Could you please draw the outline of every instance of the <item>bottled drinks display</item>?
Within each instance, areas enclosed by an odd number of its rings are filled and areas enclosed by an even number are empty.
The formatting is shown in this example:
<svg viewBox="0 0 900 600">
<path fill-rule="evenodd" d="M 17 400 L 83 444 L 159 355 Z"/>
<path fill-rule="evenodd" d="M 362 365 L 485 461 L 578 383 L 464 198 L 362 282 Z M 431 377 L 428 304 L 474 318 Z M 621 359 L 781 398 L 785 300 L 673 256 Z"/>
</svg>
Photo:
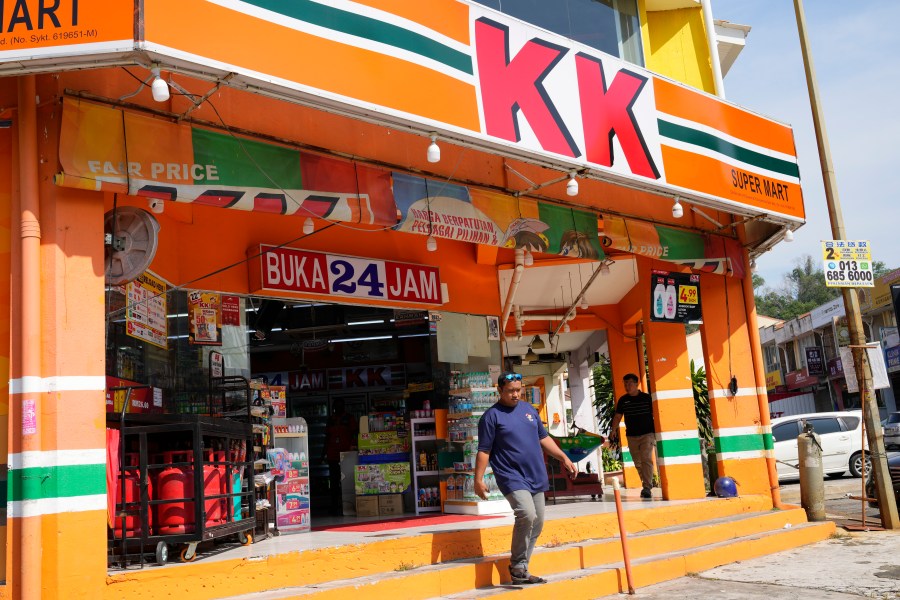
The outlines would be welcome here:
<svg viewBox="0 0 900 600">
<path fill-rule="evenodd" d="M 466 412 L 477 412 L 482 413 L 489 408 L 499 400 L 499 396 L 496 390 L 475 391 L 471 392 L 464 396 L 451 396 L 448 403 L 448 410 L 450 414 L 454 414 Z"/>
<path fill-rule="evenodd" d="M 478 429 L 478 417 L 471 416 L 450 421 L 448 434 L 450 442 L 461 442 L 474 439 L 477 439 Z"/>
<path fill-rule="evenodd" d="M 487 372 L 469 372 L 465 373 L 457 371 L 451 371 L 449 384 L 451 389 L 470 388 L 486 388 L 493 387 L 495 383 L 491 381 L 491 375 Z"/>
<path fill-rule="evenodd" d="M 417 503 L 420 508 L 423 508 L 440 506 L 441 503 L 439 491 L 437 487 L 425 487 L 419 489 Z"/>
</svg>

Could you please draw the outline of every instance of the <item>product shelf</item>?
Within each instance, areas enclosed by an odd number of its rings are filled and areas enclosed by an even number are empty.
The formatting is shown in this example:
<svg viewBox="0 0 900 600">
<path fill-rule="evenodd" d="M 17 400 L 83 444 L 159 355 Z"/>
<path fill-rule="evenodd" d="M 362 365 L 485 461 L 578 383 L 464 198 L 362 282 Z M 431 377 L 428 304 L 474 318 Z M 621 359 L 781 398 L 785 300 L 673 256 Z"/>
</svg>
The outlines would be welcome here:
<svg viewBox="0 0 900 600">
<path fill-rule="evenodd" d="M 453 396 L 464 396 L 471 393 L 482 392 L 493 392 L 497 388 L 489 387 L 465 387 L 463 388 L 458 388 L 449 390 L 449 394 Z"/>
</svg>

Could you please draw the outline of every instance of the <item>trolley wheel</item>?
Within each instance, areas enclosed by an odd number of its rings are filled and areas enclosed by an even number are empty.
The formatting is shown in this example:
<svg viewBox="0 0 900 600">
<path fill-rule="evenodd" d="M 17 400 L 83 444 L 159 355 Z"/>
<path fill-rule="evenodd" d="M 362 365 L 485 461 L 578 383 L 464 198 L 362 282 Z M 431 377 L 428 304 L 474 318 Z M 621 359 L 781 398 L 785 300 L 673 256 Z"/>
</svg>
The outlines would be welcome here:
<svg viewBox="0 0 900 600">
<path fill-rule="evenodd" d="M 157 543 L 155 554 L 156 562 L 159 565 L 163 565 L 167 564 L 169 552 L 167 544 L 161 541 Z"/>
<path fill-rule="evenodd" d="M 196 549 L 196 545 L 192 544 L 187 544 L 182 550 L 180 554 L 180 558 L 181 562 L 193 562 L 197 557 Z"/>
<path fill-rule="evenodd" d="M 251 532 L 239 532 L 239 541 L 241 545 L 246 546 L 252 544 L 253 540 L 253 536 Z"/>
</svg>

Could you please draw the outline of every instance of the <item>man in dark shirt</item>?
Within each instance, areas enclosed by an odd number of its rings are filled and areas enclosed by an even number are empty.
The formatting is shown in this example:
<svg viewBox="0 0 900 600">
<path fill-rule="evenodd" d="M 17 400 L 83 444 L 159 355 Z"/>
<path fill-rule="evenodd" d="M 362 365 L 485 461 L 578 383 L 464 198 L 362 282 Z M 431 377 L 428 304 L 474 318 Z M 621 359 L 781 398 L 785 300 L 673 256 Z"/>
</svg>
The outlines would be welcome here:
<svg viewBox="0 0 900 600">
<path fill-rule="evenodd" d="M 624 415 L 628 448 L 641 479 L 642 485 L 641 498 L 650 498 L 653 485 L 653 455 L 656 444 L 652 402 L 652 397 L 638 388 L 638 376 L 630 372 L 623 377 L 626 394 L 620 397 L 616 404 L 615 415 L 611 424 L 610 441 L 618 442 L 619 423 Z"/>
<path fill-rule="evenodd" d="M 520 401 L 522 389 L 521 375 L 516 373 L 502 373 L 498 379 L 499 401 L 487 410 L 478 423 L 478 446 L 474 478 L 474 493 L 483 499 L 488 499 L 488 490 L 483 478 L 489 463 L 497 485 L 512 507 L 515 518 L 511 542 L 510 575 L 513 584 L 529 584 L 544 583 L 545 579 L 528 573 L 528 563 L 543 526 L 544 516 L 544 492 L 550 488 L 543 453 L 556 458 L 570 474 L 574 474 L 577 468 L 549 436 L 537 412 L 529 403 Z"/>
</svg>

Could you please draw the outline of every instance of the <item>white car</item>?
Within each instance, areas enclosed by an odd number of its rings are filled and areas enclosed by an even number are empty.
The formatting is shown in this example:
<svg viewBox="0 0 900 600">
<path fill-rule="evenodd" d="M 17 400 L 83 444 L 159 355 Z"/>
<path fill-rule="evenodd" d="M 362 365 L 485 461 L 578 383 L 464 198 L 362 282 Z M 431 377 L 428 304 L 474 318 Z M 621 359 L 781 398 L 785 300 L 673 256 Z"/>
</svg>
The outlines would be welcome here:
<svg viewBox="0 0 900 600">
<path fill-rule="evenodd" d="M 798 449 L 797 438 L 804 430 L 804 422 L 809 423 L 819 436 L 822 447 L 823 470 L 826 475 L 837 476 L 849 470 L 852 476 L 860 478 L 862 470 L 862 413 L 858 411 L 811 413 L 781 417 L 771 420 L 778 479 L 799 479 L 799 470 L 792 465 L 798 465 Z M 866 472 L 871 471 L 871 460 L 866 454 Z"/>
</svg>

